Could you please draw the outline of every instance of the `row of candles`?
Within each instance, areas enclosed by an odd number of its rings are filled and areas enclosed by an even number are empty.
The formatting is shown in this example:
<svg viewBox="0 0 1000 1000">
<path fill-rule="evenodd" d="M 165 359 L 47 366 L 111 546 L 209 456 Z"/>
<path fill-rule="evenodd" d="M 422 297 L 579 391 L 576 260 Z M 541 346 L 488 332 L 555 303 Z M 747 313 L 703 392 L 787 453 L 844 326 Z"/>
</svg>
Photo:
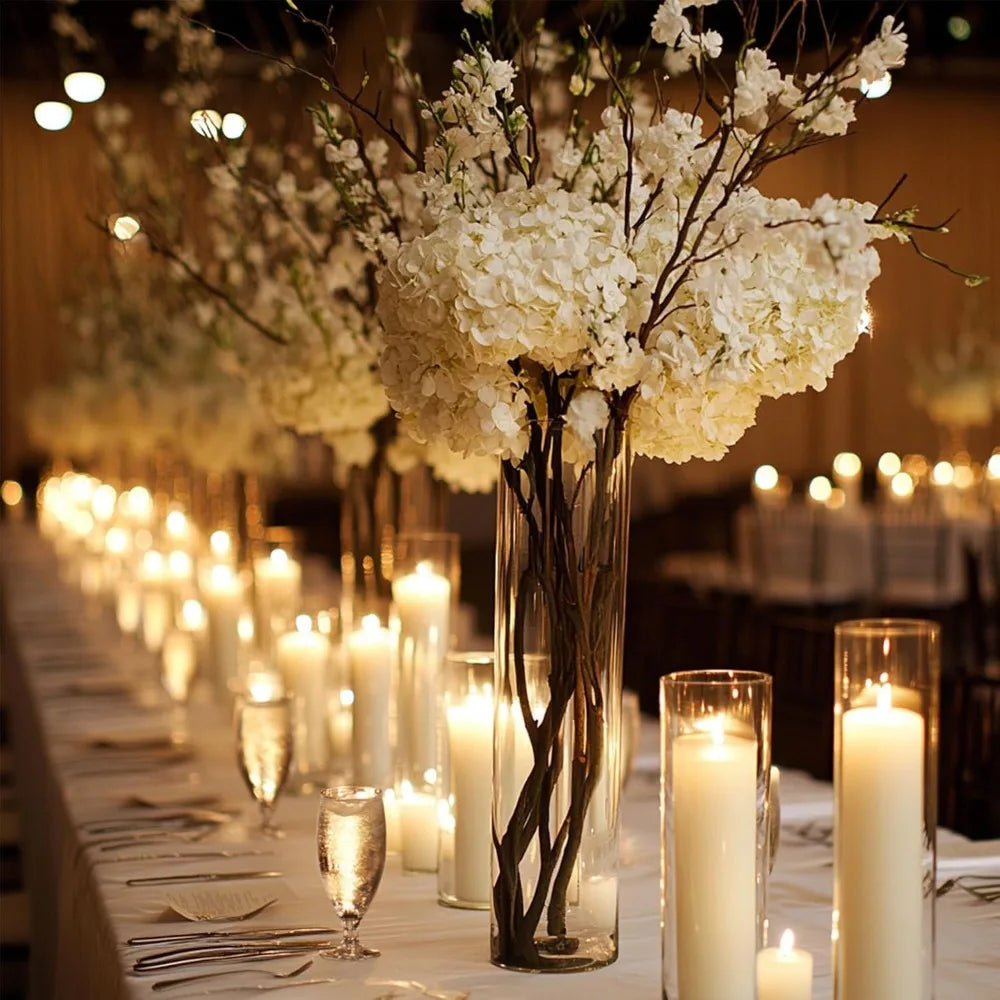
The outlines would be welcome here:
<svg viewBox="0 0 1000 1000">
<path fill-rule="evenodd" d="M 216 531 L 203 546 L 188 518 L 177 507 L 158 517 L 150 494 L 140 487 L 120 493 L 77 474 L 47 481 L 41 492 L 39 526 L 61 555 L 61 565 L 89 595 L 114 594 L 119 624 L 161 655 L 168 693 L 183 700 L 198 661 L 206 663 L 219 691 L 238 689 L 252 702 L 267 704 L 288 690 L 297 705 L 295 749 L 300 776 L 328 779 L 330 745 L 350 758 L 353 783 L 384 788 L 389 849 L 401 852 L 404 871 L 438 871 L 438 899 L 450 905 L 486 909 L 491 891 L 493 788 L 482 776 L 492 771 L 495 717 L 492 654 L 449 654 L 450 616 L 455 587 L 448 558 L 416 548 L 396 561 L 393 619 L 364 614 L 338 644 L 332 615 L 301 615 L 301 564 L 281 546 L 253 559 L 253 615 L 231 541 Z M 762 937 L 770 768 L 770 677 L 726 672 L 665 677 L 661 688 L 664 982 L 664 994 L 681 998 L 724 996 L 729 1000 L 808 1000 L 812 994 L 812 958 L 784 934 L 780 947 L 758 950 Z M 933 830 L 924 827 L 936 795 L 933 783 L 934 684 L 935 632 L 927 626 L 920 649 L 907 644 L 912 623 L 861 625 L 859 641 L 838 626 L 839 692 L 836 714 L 835 980 L 838 1000 L 883 1000 L 887 996 L 922 996 L 924 940 L 927 902 L 922 886 L 929 864 L 933 872 Z M 609 894 L 579 878 L 569 903 L 605 915 L 617 913 L 617 880 Z M 515 720 L 513 758 L 523 773 L 510 775 L 515 793 L 533 763 L 524 721 Z"/>
<path fill-rule="evenodd" d="M 262 704 L 290 695 L 294 708 L 294 768 L 301 788 L 327 784 L 332 772 L 360 784 L 384 788 L 391 850 L 401 852 L 404 871 L 438 872 L 441 901 L 476 908 L 487 908 L 490 888 L 490 789 L 480 779 L 492 760 L 492 654 L 450 654 L 453 597 L 457 596 L 458 539 L 452 535 L 401 536 L 395 557 L 391 612 L 387 618 L 347 607 L 303 614 L 302 564 L 286 544 L 276 544 L 239 567 L 233 537 L 219 528 L 204 538 L 183 509 L 174 503 L 165 510 L 142 485 L 121 492 L 79 472 L 47 479 L 39 494 L 39 528 L 59 553 L 62 574 L 91 598 L 112 603 L 119 628 L 161 659 L 163 687 L 176 703 L 185 704 L 198 668 L 221 699 L 235 694 Z"/>
<path fill-rule="evenodd" d="M 955 456 L 955 461 L 942 460 L 932 465 L 923 455 L 900 456 L 892 452 L 882 453 L 877 462 L 877 478 L 880 502 L 896 508 L 910 508 L 925 498 L 934 510 L 947 516 L 974 514 L 984 501 L 1000 509 L 1000 448 L 990 456 L 984 466 L 974 462 L 966 455 Z M 858 507 L 862 501 L 863 464 L 859 456 L 849 451 L 836 454 L 832 464 L 832 479 L 824 474 L 813 477 L 806 487 L 805 502 L 813 507 L 831 510 L 850 510 Z M 755 470 L 752 482 L 753 501 L 762 506 L 785 507 L 792 496 L 792 478 L 781 474 L 773 465 L 765 464 Z"/>
</svg>

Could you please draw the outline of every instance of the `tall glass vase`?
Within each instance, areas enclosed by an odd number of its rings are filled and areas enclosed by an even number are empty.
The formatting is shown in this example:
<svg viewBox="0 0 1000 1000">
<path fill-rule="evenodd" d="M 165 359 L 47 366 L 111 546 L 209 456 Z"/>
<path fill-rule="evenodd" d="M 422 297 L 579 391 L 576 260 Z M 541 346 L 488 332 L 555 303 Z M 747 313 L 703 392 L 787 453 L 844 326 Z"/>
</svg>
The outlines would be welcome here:
<svg viewBox="0 0 1000 1000">
<path fill-rule="evenodd" d="M 602 967 L 617 959 L 619 797 L 620 793 L 622 660 L 631 455 L 625 422 L 616 420 L 594 437 L 594 451 L 584 463 L 570 463 L 562 420 L 534 423 L 524 459 L 503 462 L 498 501 L 492 887 L 491 910 L 491 959 L 495 965 L 525 971 L 579 971 Z"/>
</svg>

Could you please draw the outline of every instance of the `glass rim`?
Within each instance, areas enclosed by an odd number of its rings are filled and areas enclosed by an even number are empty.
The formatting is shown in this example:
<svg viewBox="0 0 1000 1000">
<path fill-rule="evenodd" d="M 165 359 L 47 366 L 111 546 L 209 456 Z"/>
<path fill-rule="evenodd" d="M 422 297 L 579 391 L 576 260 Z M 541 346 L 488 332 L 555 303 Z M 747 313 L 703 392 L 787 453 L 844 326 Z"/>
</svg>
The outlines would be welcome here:
<svg viewBox="0 0 1000 1000">
<path fill-rule="evenodd" d="M 446 665 L 479 666 L 493 665 L 495 661 L 495 654 L 493 650 L 460 650 L 452 652 L 448 652 L 446 656 Z"/>
<path fill-rule="evenodd" d="M 661 676 L 660 681 L 662 687 L 684 684 L 694 684 L 711 687 L 728 686 L 743 684 L 749 685 L 758 684 L 767 685 L 773 682 L 772 675 L 759 671 L 712 669 L 699 670 L 675 671 Z"/>
<path fill-rule="evenodd" d="M 284 705 L 290 706 L 293 700 L 292 695 L 288 694 L 276 695 L 272 697 L 264 699 L 250 697 L 250 693 L 240 692 L 235 695 L 237 702 L 239 708 L 254 707 L 272 707 Z"/>
<path fill-rule="evenodd" d="M 836 623 L 834 627 L 835 637 L 893 637 L 893 638 L 940 634 L 941 624 L 928 619 L 910 618 L 858 618 Z"/>
<path fill-rule="evenodd" d="M 342 785 L 338 786 L 329 786 L 320 790 L 320 797 L 325 800 L 339 801 L 356 800 L 371 800 L 383 798 L 384 789 L 373 786 L 355 785 Z"/>
</svg>

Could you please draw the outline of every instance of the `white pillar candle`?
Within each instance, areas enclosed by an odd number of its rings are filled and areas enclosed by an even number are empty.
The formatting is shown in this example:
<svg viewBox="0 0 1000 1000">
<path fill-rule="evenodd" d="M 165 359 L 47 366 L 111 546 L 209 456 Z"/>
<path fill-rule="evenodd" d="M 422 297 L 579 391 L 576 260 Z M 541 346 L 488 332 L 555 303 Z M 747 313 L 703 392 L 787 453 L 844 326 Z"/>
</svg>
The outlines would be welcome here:
<svg viewBox="0 0 1000 1000">
<path fill-rule="evenodd" d="M 195 637 L 191 632 L 180 629 L 175 629 L 168 632 L 164 638 L 162 653 L 163 684 L 171 700 L 180 703 L 187 701 L 191 683 L 196 672 L 197 660 Z"/>
<path fill-rule="evenodd" d="M 674 811 L 675 856 L 673 860 L 677 907 L 675 927 L 679 997 L 696 999 L 754 1000 L 754 976 L 756 949 L 756 742 L 724 732 L 725 720 L 716 716 L 705 731 L 677 737 L 673 747 L 672 776 Z"/>
<path fill-rule="evenodd" d="M 286 687 L 296 700 L 296 734 L 295 751 L 296 767 L 300 773 L 313 773 L 325 769 L 329 762 L 329 739 L 327 729 L 327 675 L 330 653 L 330 642 L 325 635 L 313 630 L 309 616 L 301 615 L 296 618 L 296 631 L 279 636 L 276 641 L 276 665 L 283 678 Z"/>
<path fill-rule="evenodd" d="M 491 782 L 483 779 L 492 773 L 493 759 L 493 698 L 471 693 L 465 702 L 447 707 L 448 750 L 450 766 L 450 792 L 454 799 L 453 806 L 455 876 L 454 894 L 458 899 L 469 902 L 488 903 L 490 898 L 492 842 L 491 825 L 492 805 Z"/>
<path fill-rule="evenodd" d="M 404 871 L 433 872 L 437 871 L 438 851 L 438 833 L 437 798 L 431 794 L 413 791 L 409 782 L 404 780 L 397 803 L 400 823 L 402 862 Z"/>
<path fill-rule="evenodd" d="M 361 628 L 349 635 L 347 640 L 354 704 L 352 744 L 353 743 L 354 783 L 384 788 L 393 783 L 390 735 L 390 695 L 396 647 L 396 636 L 391 630 L 382 627 L 377 615 L 367 615 L 362 619 Z"/>
<path fill-rule="evenodd" d="M 141 622 L 143 643 L 150 652 L 160 652 L 167 631 L 173 619 L 173 603 L 166 563 L 162 554 L 155 550 L 149 550 L 144 554 L 140 570 L 140 579 L 142 598 Z"/>
<path fill-rule="evenodd" d="M 141 620 L 141 590 L 139 584 L 130 578 L 122 578 L 118 581 L 116 597 L 116 618 L 119 629 L 126 634 L 133 635 L 138 631 Z"/>
<path fill-rule="evenodd" d="M 290 626 L 301 604 L 301 565 L 283 549 L 277 547 L 268 556 L 255 559 L 253 566 L 257 634 L 263 649 L 270 640 L 272 619 L 277 619 Z"/>
<path fill-rule="evenodd" d="M 843 714 L 842 729 L 840 795 L 836 850 L 839 855 L 839 909 L 834 926 L 839 937 L 837 978 L 842 984 L 841 995 L 852 1000 L 885 1000 L 889 997 L 923 997 L 923 964 L 919 959 L 923 946 L 923 811 L 924 719 L 917 712 L 893 705 L 893 690 L 890 684 L 881 684 L 876 705 L 851 708 Z"/>
<path fill-rule="evenodd" d="M 401 835 L 398 802 L 394 788 L 386 788 L 383 792 L 383 801 L 386 817 L 387 853 L 399 854 L 401 850 Z"/>
<path fill-rule="evenodd" d="M 208 620 L 208 642 L 212 674 L 217 691 L 226 691 L 229 680 L 238 676 L 239 658 L 238 624 L 243 602 L 243 586 L 237 573 L 228 565 L 214 565 L 202 587 L 202 596 Z"/>
<path fill-rule="evenodd" d="M 451 584 L 447 577 L 435 573 L 429 563 L 420 562 L 414 572 L 395 579 L 392 586 L 393 597 L 399 620 L 400 638 L 400 659 L 399 710 L 402 760 L 411 773 L 418 776 L 436 764 L 437 698 L 437 677 L 447 651 L 450 631 Z"/>
<path fill-rule="evenodd" d="M 757 1000 L 812 1000 L 813 960 L 812 955 L 805 951 L 794 947 L 794 935 L 789 929 L 782 934 L 779 947 L 764 949 L 758 953 L 756 967 Z"/>
<path fill-rule="evenodd" d="M 331 751 L 335 760 L 342 762 L 350 758 L 352 753 L 354 692 L 349 688 L 344 688 L 331 695 L 328 702 L 329 708 L 328 717 Z"/>
</svg>

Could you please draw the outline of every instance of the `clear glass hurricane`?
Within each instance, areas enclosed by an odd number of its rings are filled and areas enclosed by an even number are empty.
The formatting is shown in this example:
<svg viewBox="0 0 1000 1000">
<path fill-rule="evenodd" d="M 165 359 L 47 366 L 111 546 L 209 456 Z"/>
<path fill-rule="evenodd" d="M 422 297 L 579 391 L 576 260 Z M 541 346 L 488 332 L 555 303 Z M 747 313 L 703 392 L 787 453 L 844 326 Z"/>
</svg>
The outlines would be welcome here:
<svg viewBox="0 0 1000 1000">
<path fill-rule="evenodd" d="M 275 804 L 288 776 L 292 754 L 292 719 L 291 700 L 285 697 L 266 700 L 238 699 L 236 710 L 237 758 L 241 773 L 254 799 L 260 807 L 261 819 L 260 832 L 266 836 L 280 837 L 284 834 L 274 825 L 272 817 Z"/>
<path fill-rule="evenodd" d="M 319 954 L 325 958 L 355 961 L 378 956 L 379 951 L 361 946 L 358 935 L 358 926 L 368 908 L 381 881 L 386 855 L 386 821 L 381 789 L 361 786 L 328 787 L 321 794 L 317 825 L 317 841 L 319 865 L 325 891 L 343 925 L 343 940 Z"/>
</svg>

